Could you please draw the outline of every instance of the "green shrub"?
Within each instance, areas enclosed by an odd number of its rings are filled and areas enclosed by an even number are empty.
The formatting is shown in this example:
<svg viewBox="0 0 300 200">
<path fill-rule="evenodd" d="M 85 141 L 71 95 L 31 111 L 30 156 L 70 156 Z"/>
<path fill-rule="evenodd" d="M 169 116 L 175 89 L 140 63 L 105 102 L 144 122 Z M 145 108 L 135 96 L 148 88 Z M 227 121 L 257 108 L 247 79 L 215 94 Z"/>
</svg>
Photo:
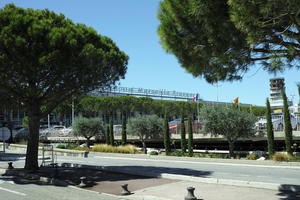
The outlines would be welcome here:
<svg viewBox="0 0 300 200">
<path fill-rule="evenodd" d="M 188 156 L 188 154 L 178 150 L 175 151 L 170 153 L 170 156 L 175 156 L 179 157 Z"/>
<path fill-rule="evenodd" d="M 252 154 L 248 154 L 246 157 L 247 160 L 256 160 L 257 158 L 256 154 L 250 153 Z"/>
<path fill-rule="evenodd" d="M 55 147 L 61 149 L 66 149 L 66 145 L 64 144 L 60 144 Z"/>
<path fill-rule="evenodd" d="M 221 159 L 229 158 L 228 154 L 221 154 L 213 153 L 209 153 L 208 156 L 210 158 L 223 158 Z"/>
<path fill-rule="evenodd" d="M 275 161 L 281 162 L 285 161 L 288 162 L 286 161 L 291 161 L 293 158 L 291 155 L 282 153 L 275 153 L 272 158 L 274 162 Z"/>
<path fill-rule="evenodd" d="M 293 155 L 292 161 L 299 162 L 300 162 L 300 155 L 299 154 L 297 155 Z"/>
<path fill-rule="evenodd" d="M 150 155 L 157 155 L 160 154 L 156 151 L 152 151 L 151 150 Z"/>
</svg>

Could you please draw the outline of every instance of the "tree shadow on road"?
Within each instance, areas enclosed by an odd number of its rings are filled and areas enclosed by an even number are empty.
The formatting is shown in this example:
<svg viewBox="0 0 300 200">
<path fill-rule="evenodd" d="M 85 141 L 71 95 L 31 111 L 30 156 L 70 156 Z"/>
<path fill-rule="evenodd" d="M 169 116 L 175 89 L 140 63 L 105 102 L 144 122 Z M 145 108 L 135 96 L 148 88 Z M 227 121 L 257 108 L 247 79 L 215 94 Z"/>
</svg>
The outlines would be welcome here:
<svg viewBox="0 0 300 200">
<path fill-rule="evenodd" d="M 280 199 L 281 200 L 299 200 L 300 198 L 300 185 L 296 185 L 282 184 L 279 189 L 279 193 L 276 195 L 281 196 Z"/>
<path fill-rule="evenodd" d="M 213 173 L 212 171 L 208 171 L 196 170 L 185 168 L 172 168 L 166 167 L 146 166 L 108 166 L 104 169 L 111 171 L 115 171 L 120 172 L 133 174 L 142 175 L 153 177 L 161 177 L 163 173 L 164 174 L 181 175 L 199 177 L 203 177 L 203 178 L 207 177 Z"/>
<path fill-rule="evenodd" d="M 19 171 L 16 175 L 9 177 L 0 177 L 0 181 L 12 181 L 16 184 L 34 184 L 42 186 L 47 185 L 52 185 L 64 187 L 70 185 L 74 186 L 79 185 L 81 181 L 80 178 L 85 176 L 85 183 L 87 188 L 94 191 L 115 194 L 120 194 L 121 189 L 120 185 L 128 183 L 130 188 L 134 191 L 149 187 L 176 182 L 178 180 L 163 179 L 159 179 L 160 176 L 165 173 L 177 175 L 185 175 L 197 177 L 206 177 L 213 173 L 209 171 L 194 170 L 183 168 L 154 167 L 152 166 L 112 166 L 104 167 L 65 163 L 60 167 L 41 167 L 37 172 L 31 172 L 21 169 L 15 169 L 10 171 Z M 48 181 L 41 181 L 40 177 L 44 177 L 43 179 Z M 176 179 L 176 177 L 172 177 L 172 179 Z"/>
</svg>

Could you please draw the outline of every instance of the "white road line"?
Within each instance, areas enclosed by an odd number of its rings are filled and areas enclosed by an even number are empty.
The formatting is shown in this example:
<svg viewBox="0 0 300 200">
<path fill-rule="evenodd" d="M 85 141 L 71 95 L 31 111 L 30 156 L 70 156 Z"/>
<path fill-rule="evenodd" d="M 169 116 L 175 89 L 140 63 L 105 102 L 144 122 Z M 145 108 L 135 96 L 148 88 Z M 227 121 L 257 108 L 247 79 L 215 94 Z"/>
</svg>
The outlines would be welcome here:
<svg viewBox="0 0 300 200">
<path fill-rule="evenodd" d="M 251 176 L 249 175 L 239 174 L 241 175 L 238 176 L 249 177 Z"/>
<path fill-rule="evenodd" d="M 194 164 L 200 164 L 213 165 L 232 166 L 240 166 L 249 167 L 268 168 L 273 168 L 290 169 L 299 169 L 300 171 L 300 167 L 296 166 L 282 166 L 264 165 L 260 165 L 246 164 L 228 163 L 210 162 L 193 161 L 189 161 L 169 160 L 155 160 L 151 159 L 133 158 L 115 157 L 110 157 L 94 156 L 97 158 L 106 159 L 125 160 L 144 161 L 156 162 L 175 163 L 182 163 L 189 164 L 187 163 Z"/>
<path fill-rule="evenodd" d="M 12 190 L 0 187 L 0 190 L 6 191 L 12 193 L 22 196 L 26 196 L 26 194 Z"/>
<path fill-rule="evenodd" d="M 13 184 L 15 183 L 12 181 L 10 181 L 0 180 L 0 184 L 4 183 L 8 183 Z"/>
</svg>

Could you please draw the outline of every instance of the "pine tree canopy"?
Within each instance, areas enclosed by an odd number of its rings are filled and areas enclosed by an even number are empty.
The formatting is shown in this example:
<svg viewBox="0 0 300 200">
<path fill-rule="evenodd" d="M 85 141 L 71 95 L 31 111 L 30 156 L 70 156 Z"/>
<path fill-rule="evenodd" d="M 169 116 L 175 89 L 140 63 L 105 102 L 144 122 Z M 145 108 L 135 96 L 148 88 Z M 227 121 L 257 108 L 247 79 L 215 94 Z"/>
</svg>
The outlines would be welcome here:
<svg viewBox="0 0 300 200">
<path fill-rule="evenodd" d="M 274 0 L 270 1 L 258 0 L 220 0 L 216 1 L 206 0 L 165 0 L 161 2 L 158 17 L 160 21 L 158 32 L 163 48 L 168 52 L 175 55 L 183 67 L 195 77 L 203 77 L 209 82 L 214 82 L 222 80 L 229 81 L 242 79 L 243 75 L 255 64 L 260 64 L 266 71 L 275 73 L 291 67 L 299 68 L 300 48 L 300 5 L 298 0 Z"/>
</svg>

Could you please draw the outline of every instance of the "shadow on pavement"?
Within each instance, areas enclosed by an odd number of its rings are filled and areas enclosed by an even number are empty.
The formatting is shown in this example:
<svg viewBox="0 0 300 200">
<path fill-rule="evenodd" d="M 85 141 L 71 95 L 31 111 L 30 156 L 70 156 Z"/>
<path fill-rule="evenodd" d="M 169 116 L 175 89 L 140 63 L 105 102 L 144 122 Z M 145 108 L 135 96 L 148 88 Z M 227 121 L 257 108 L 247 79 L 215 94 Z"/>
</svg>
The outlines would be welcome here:
<svg viewBox="0 0 300 200">
<path fill-rule="evenodd" d="M 25 157 L 26 155 L 27 154 L 23 154 L 19 153 L 21 154 L 15 153 L 8 153 L 0 152 L 0 161 L 16 161 L 20 159 Z"/>
<path fill-rule="evenodd" d="M 175 168 L 144 166 L 111 166 L 105 167 L 103 171 L 101 166 L 95 166 L 76 164 L 65 163 L 60 167 L 41 167 L 37 172 L 30 172 L 23 169 L 15 169 L 10 171 L 18 171 L 17 175 L 8 177 L 9 172 L 6 177 L 0 177 L 0 182 L 5 182 L 12 181 L 16 184 L 34 184 L 42 186 L 47 185 L 52 185 L 64 187 L 71 185 L 75 186 L 79 185 L 81 181 L 80 178 L 85 176 L 86 189 L 95 191 L 97 192 L 113 194 L 120 194 L 122 184 L 129 184 L 129 188 L 131 191 L 135 191 L 150 187 L 177 182 L 179 180 L 175 180 L 160 178 L 155 178 L 164 173 L 180 175 L 186 175 L 198 177 L 204 177 L 208 176 L 213 172 L 188 169 L 184 168 Z M 39 178 L 43 176 L 43 181 Z"/>
<path fill-rule="evenodd" d="M 79 185 L 81 181 L 80 178 L 82 177 L 86 177 L 85 180 L 86 187 L 92 187 L 102 182 L 115 182 L 135 180 L 135 181 L 142 180 L 151 179 L 150 177 L 138 175 L 134 175 L 121 173 L 110 172 L 97 169 L 76 168 L 60 167 L 56 168 L 52 167 L 42 167 L 37 171 L 33 172 L 27 171 L 23 169 L 17 169 L 9 170 L 4 176 L 0 176 L 0 183 L 3 182 L 13 181 L 16 184 L 25 184 L 48 185 L 53 185 L 60 186 L 64 187 L 70 185 Z M 43 176 L 43 180 L 39 179 Z"/>
<path fill-rule="evenodd" d="M 281 200 L 299 200 L 300 198 L 300 185 L 296 185 L 282 184 L 279 189 L 279 193 L 276 195 L 281 196 L 280 199 Z M 287 191 L 296 191 L 294 192 L 285 192 Z"/>
<path fill-rule="evenodd" d="M 113 171 L 117 171 L 119 172 L 139 174 L 139 175 L 143 174 L 148 176 L 159 177 L 161 176 L 161 174 L 165 173 L 177 175 L 184 175 L 198 177 L 206 177 L 212 174 L 212 171 L 206 171 L 196 170 L 184 168 L 173 168 L 163 167 L 145 166 L 107 166 L 106 169 Z"/>
</svg>

